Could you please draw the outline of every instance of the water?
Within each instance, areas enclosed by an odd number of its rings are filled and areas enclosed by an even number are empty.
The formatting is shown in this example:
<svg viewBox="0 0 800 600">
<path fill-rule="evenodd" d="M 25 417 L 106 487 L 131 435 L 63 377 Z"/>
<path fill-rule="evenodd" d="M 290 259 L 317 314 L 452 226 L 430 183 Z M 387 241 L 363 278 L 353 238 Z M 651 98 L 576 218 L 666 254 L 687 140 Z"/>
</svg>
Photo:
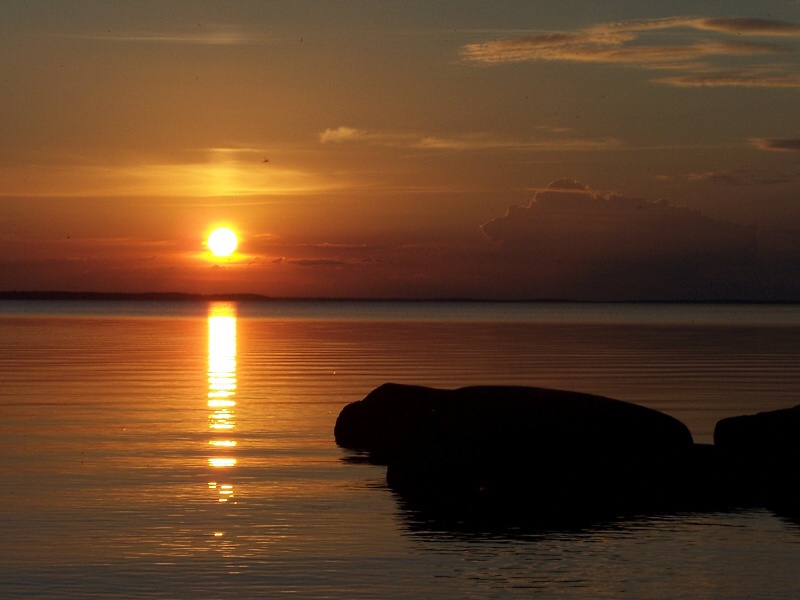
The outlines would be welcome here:
<svg viewBox="0 0 800 600">
<path fill-rule="evenodd" d="M 416 520 L 384 486 L 384 468 L 357 462 L 333 443 L 332 426 L 341 407 L 386 381 L 453 387 L 474 384 L 540 385 L 603 394 L 657 408 L 684 420 L 698 442 L 710 442 L 714 424 L 723 417 L 800 404 L 800 306 L 588 305 L 459 303 L 449 304 L 277 302 L 262 304 L 1 302 L 0 307 L 0 478 L 0 597 L 250 598 L 290 596 L 302 598 L 493 598 L 541 596 L 659 598 L 792 598 L 800 595 L 800 524 L 765 511 L 661 515 L 604 524 L 578 531 L 456 531 Z"/>
</svg>

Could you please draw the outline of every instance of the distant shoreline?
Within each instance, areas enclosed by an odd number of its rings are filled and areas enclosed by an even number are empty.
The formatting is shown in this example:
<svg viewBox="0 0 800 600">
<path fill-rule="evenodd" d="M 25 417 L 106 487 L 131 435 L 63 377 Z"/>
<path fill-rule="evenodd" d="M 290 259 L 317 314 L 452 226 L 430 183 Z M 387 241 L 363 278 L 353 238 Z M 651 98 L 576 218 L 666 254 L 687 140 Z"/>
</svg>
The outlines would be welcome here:
<svg viewBox="0 0 800 600">
<path fill-rule="evenodd" d="M 275 300 L 275 298 L 254 294 L 239 293 L 235 294 L 206 294 L 175 292 L 144 292 L 140 293 L 118 292 L 88 292 L 52 291 L 0 291 L 0 300 L 36 300 L 59 301 L 143 301 L 158 302 L 162 301 L 179 302 L 239 301 L 266 301 Z"/>
<path fill-rule="evenodd" d="M 219 301 L 238 302 L 409 302 L 494 303 L 563 303 L 586 304 L 721 304 L 789 305 L 800 304 L 800 300 L 769 300 L 725 299 L 690 300 L 579 300 L 563 298 L 521 299 L 457 298 L 376 298 L 328 297 L 276 297 L 250 293 L 232 293 L 210 294 L 175 292 L 87 292 L 56 291 L 0 291 L 0 300 L 45 301 L 122 301 L 171 302 L 215 302 Z"/>
</svg>

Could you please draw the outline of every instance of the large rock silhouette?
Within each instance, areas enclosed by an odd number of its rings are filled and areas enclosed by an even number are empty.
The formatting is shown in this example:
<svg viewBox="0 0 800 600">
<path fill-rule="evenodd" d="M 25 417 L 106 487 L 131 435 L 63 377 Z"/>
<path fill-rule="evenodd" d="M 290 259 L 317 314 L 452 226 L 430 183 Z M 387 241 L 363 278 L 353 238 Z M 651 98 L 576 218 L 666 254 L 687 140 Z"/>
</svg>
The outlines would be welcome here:
<svg viewBox="0 0 800 600">
<path fill-rule="evenodd" d="M 714 443 L 719 459 L 719 466 L 732 486 L 752 504 L 769 506 L 800 517 L 800 479 L 796 471 L 800 465 L 800 405 L 790 408 L 722 419 L 716 425 L 714 433 Z"/>
<path fill-rule="evenodd" d="M 349 404 L 340 413 L 333 432 L 339 446 L 366 452 L 373 462 L 388 465 L 387 481 L 406 503 L 416 509 L 442 511 L 460 518 L 475 515 L 521 515 L 546 522 L 586 518 L 632 512 L 679 508 L 696 504 L 699 498 L 709 499 L 713 447 L 695 445 L 687 427 L 676 419 L 653 409 L 596 395 L 532 387 L 482 386 L 449 390 L 385 383 L 359 401 Z"/>
</svg>

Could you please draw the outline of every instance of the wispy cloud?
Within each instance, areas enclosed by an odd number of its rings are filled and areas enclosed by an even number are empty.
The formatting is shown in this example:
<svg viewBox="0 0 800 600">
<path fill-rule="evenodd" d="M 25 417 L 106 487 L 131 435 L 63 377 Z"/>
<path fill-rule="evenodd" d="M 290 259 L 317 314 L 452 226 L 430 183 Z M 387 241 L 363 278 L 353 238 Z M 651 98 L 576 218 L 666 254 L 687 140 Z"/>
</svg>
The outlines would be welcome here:
<svg viewBox="0 0 800 600">
<path fill-rule="evenodd" d="M 301 258 L 297 259 L 286 259 L 285 262 L 289 264 L 305 267 L 340 267 L 349 265 L 348 261 L 334 259 L 320 258 Z"/>
<path fill-rule="evenodd" d="M 708 61 L 741 57 L 778 57 L 792 52 L 792 46 L 762 39 L 800 37 L 800 25 L 781 21 L 745 18 L 712 18 L 673 17 L 669 18 L 631 21 L 598 25 L 574 31 L 542 33 L 470 44 L 463 46 L 460 55 L 464 62 L 489 65 L 516 62 L 553 61 L 616 64 L 645 69 L 682 70 L 685 74 L 656 81 L 677 86 L 735 86 L 796 87 L 800 74 L 791 66 L 783 64 L 763 65 L 746 72 L 723 71 Z M 682 30 L 684 35 L 665 36 L 654 33 L 672 29 Z M 738 39 L 729 39 L 729 35 L 736 35 Z"/>
<path fill-rule="evenodd" d="M 616 35 L 598 32 L 578 35 L 558 34 L 474 44 L 464 48 L 461 55 L 471 62 L 493 63 L 550 60 L 603 63 L 620 63 L 649 68 L 676 68 L 705 57 L 788 53 L 789 49 L 775 44 L 739 41 L 704 42 L 680 45 L 628 45 L 627 42 L 635 40 L 636 36 L 620 33 Z"/>
<path fill-rule="evenodd" d="M 698 17 L 674 16 L 665 18 L 645 19 L 638 19 L 599 25 L 589 29 L 597 31 L 628 31 L 637 32 L 680 28 L 711 31 L 715 31 L 733 34 L 770 36 L 795 36 L 800 35 L 800 24 L 768 19 L 744 17 Z"/>
<path fill-rule="evenodd" d="M 800 138 L 757 138 L 750 140 L 754 145 L 762 150 L 794 152 L 800 152 Z"/>
<path fill-rule="evenodd" d="M 409 133 L 385 132 L 370 132 L 366 130 L 343 126 L 333 129 L 326 129 L 319 137 L 321 143 L 335 143 L 358 142 L 393 147 L 428 150 L 471 151 L 495 149 L 519 150 L 566 151 L 597 150 L 618 148 L 620 144 L 618 140 L 611 138 L 552 137 L 544 138 L 505 138 L 482 133 L 474 133 L 457 136 L 440 136 Z M 552 133 L 568 133 L 572 130 L 562 129 Z"/>
<path fill-rule="evenodd" d="M 0 167 L 0 179 L 4 182 L 0 197 L 118 197 L 229 198 L 252 197 L 277 194 L 286 195 L 324 192 L 338 189 L 342 185 L 323 180 L 319 175 L 297 169 L 276 167 L 258 162 L 219 161 L 211 162 L 140 164 L 133 166 L 103 165 L 23 165 Z"/>
<path fill-rule="evenodd" d="M 782 35 L 795 36 L 800 35 L 800 24 L 786 22 L 774 20 L 740 17 L 742 18 L 715 18 L 697 19 L 695 26 L 700 29 L 705 29 L 752 35 Z"/>
<path fill-rule="evenodd" d="M 659 175 L 655 178 L 661 181 L 670 181 L 694 183 L 707 183 L 728 186 L 776 185 L 798 181 L 798 176 L 785 173 L 777 172 L 773 173 L 751 169 L 737 168 L 698 172 L 679 175 Z"/>
<path fill-rule="evenodd" d="M 161 44 L 212 45 L 246 45 L 263 43 L 265 38 L 254 34 L 238 26 L 223 24 L 204 24 L 190 30 L 171 31 L 125 32 L 112 32 L 96 35 L 82 35 L 81 38 L 100 41 L 130 43 Z"/>
<path fill-rule="evenodd" d="M 800 88 L 800 73 L 772 71 L 762 68 L 752 68 L 748 69 L 724 70 L 706 73 L 685 74 L 656 79 L 655 82 L 662 83 L 678 87 L 758 87 L 781 88 Z"/>
<path fill-rule="evenodd" d="M 338 143 L 356 140 L 361 140 L 368 139 L 369 135 L 365 130 L 353 128 L 351 127 L 341 126 L 334 129 L 329 128 L 320 134 L 320 142 L 325 143 Z"/>
</svg>

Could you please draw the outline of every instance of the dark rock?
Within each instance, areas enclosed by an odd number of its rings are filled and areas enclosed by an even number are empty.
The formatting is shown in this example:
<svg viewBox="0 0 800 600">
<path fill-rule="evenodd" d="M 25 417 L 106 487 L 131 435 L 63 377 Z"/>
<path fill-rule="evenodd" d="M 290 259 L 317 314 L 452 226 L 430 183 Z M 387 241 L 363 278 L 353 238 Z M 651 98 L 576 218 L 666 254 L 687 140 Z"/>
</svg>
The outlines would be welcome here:
<svg viewBox="0 0 800 600">
<path fill-rule="evenodd" d="M 785 456 L 796 458 L 800 455 L 800 405 L 790 408 L 722 419 L 716 425 L 714 433 L 714 444 L 722 450 L 752 456 L 770 458 Z"/>
<path fill-rule="evenodd" d="M 634 404 L 583 393 L 528 387 L 483 386 L 447 390 L 387 383 L 342 410 L 333 429 L 337 443 L 346 448 L 368 452 L 372 461 L 388 465 L 387 481 L 408 506 L 466 517 L 477 515 L 522 515 L 546 521 L 600 516 L 633 511 L 681 508 L 697 502 L 699 488 L 705 501 L 715 497 L 707 483 L 713 478 L 714 448 L 695 445 L 685 424 L 663 413 Z"/>
<path fill-rule="evenodd" d="M 533 387 L 481 386 L 448 390 L 388 383 L 376 388 L 362 400 L 346 405 L 339 415 L 334 430 L 337 443 L 344 447 L 369 451 L 377 457 L 401 453 L 420 446 L 448 446 L 461 440 L 490 449 L 497 444 L 546 449 L 555 446 L 594 449 L 600 452 L 626 452 L 634 448 L 643 452 L 669 452 L 692 445 L 692 437 L 687 427 L 676 419 L 658 411 L 618 400 L 582 393 Z"/>
<path fill-rule="evenodd" d="M 751 503 L 769 505 L 794 514 L 800 514 L 800 481 L 797 475 L 797 469 L 800 464 L 800 405 L 790 408 L 722 419 L 717 423 L 714 433 L 714 442 L 720 457 L 720 466 L 741 495 L 750 499 Z"/>
</svg>

